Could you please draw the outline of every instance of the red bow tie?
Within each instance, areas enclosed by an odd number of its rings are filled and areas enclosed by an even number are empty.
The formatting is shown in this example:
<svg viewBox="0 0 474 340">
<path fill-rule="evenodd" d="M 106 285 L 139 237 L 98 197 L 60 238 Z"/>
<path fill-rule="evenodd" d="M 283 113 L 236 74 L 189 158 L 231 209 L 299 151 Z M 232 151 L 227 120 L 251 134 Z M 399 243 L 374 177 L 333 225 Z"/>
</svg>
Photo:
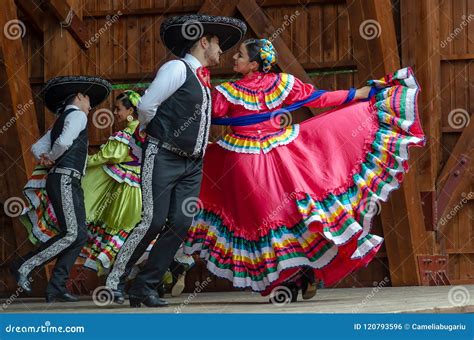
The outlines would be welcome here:
<svg viewBox="0 0 474 340">
<path fill-rule="evenodd" d="M 210 72 L 206 67 L 202 67 L 202 66 L 197 69 L 197 74 L 199 79 L 203 85 L 209 88 L 211 88 L 210 77 Z"/>
</svg>

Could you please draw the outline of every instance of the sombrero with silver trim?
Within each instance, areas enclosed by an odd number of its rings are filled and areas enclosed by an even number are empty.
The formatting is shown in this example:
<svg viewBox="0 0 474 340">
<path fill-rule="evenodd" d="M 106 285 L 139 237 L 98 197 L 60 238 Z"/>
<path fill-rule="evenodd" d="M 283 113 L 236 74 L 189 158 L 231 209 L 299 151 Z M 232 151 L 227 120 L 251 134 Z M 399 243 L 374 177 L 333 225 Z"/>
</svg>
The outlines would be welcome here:
<svg viewBox="0 0 474 340">
<path fill-rule="evenodd" d="M 91 109 L 92 108 L 96 107 L 106 99 L 112 90 L 112 87 L 110 83 L 104 79 L 98 77 L 82 76 L 59 76 L 49 80 L 45 85 L 42 93 L 45 104 L 48 109 L 54 113 L 69 96 L 79 93 L 89 96 Z"/>
<path fill-rule="evenodd" d="M 179 57 L 183 57 L 194 43 L 203 36 L 207 34 L 211 34 L 216 35 L 219 39 L 220 48 L 224 52 L 236 45 L 245 35 L 247 28 L 246 24 L 241 20 L 230 17 L 194 14 L 194 15 L 175 16 L 168 18 L 161 24 L 160 31 L 161 38 L 166 47 L 175 55 Z"/>
</svg>

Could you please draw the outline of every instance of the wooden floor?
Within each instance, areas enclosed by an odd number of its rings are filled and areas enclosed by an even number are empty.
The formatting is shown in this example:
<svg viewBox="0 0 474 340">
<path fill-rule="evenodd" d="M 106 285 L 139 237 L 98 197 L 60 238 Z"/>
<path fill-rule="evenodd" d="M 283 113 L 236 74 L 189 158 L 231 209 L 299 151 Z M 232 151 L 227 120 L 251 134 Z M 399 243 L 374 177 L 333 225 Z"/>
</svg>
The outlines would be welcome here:
<svg viewBox="0 0 474 340">
<path fill-rule="evenodd" d="M 320 289 L 314 299 L 279 306 L 269 303 L 267 298 L 248 292 L 207 293 L 187 294 L 174 298 L 167 296 L 169 307 L 163 308 L 151 308 L 131 309 L 126 301 L 124 305 L 111 305 L 104 307 L 97 307 L 91 297 L 84 297 L 79 303 L 62 303 L 46 304 L 43 299 L 13 298 L 2 302 L 4 311 L 8 313 L 30 312 L 37 313 L 127 313 L 131 312 L 138 313 L 280 313 L 474 313 L 474 284 L 463 286 L 419 287 L 354 288 Z"/>
</svg>

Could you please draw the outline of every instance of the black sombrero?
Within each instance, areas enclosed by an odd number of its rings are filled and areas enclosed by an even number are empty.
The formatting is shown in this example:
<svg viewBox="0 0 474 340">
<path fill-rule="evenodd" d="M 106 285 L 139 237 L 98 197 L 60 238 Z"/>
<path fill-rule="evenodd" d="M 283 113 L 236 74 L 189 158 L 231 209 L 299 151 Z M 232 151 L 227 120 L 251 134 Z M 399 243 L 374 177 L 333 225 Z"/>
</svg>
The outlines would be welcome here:
<svg viewBox="0 0 474 340">
<path fill-rule="evenodd" d="M 89 96 L 91 108 L 94 108 L 105 100 L 111 92 L 112 88 L 111 84 L 107 81 L 99 77 L 79 76 L 60 76 L 51 79 L 47 82 L 43 90 L 43 96 L 45 104 L 49 110 L 55 113 L 65 100 L 72 95 L 79 93 Z"/>
<path fill-rule="evenodd" d="M 195 14 L 195 15 L 176 16 L 168 18 L 161 24 L 160 31 L 161 38 L 166 47 L 174 54 L 179 57 L 183 57 L 195 41 L 199 39 L 204 35 L 209 33 L 215 35 L 219 38 L 219 44 L 222 51 L 225 52 L 237 44 L 245 35 L 247 28 L 246 24 L 242 21 L 238 19 L 229 17 L 204 15 Z"/>
</svg>

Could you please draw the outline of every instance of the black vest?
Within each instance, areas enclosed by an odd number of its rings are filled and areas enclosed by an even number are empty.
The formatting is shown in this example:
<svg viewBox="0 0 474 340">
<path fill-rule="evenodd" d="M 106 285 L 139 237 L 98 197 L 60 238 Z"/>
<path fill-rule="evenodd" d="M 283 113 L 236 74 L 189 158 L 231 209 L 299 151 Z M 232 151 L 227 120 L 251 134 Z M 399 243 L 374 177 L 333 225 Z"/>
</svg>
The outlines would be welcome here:
<svg viewBox="0 0 474 340">
<path fill-rule="evenodd" d="M 183 85 L 172 95 L 161 104 L 158 108 L 156 114 L 147 126 L 146 131 L 150 136 L 170 145 L 176 150 L 171 149 L 171 151 L 179 153 L 181 151 L 191 156 L 196 157 L 203 155 L 208 142 L 211 117 L 211 100 L 210 91 L 207 87 L 203 86 L 190 66 L 183 58 L 182 61 L 186 67 L 186 79 Z"/>
<path fill-rule="evenodd" d="M 87 126 L 73 142 L 73 144 L 55 161 L 55 166 L 59 168 L 67 168 L 76 170 L 83 175 L 86 164 L 88 152 L 88 143 Z M 67 109 L 57 118 L 51 131 L 51 147 L 53 146 L 55 141 L 59 137 L 63 130 L 65 119 L 68 115 L 77 110 L 78 109 Z"/>
</svg>

